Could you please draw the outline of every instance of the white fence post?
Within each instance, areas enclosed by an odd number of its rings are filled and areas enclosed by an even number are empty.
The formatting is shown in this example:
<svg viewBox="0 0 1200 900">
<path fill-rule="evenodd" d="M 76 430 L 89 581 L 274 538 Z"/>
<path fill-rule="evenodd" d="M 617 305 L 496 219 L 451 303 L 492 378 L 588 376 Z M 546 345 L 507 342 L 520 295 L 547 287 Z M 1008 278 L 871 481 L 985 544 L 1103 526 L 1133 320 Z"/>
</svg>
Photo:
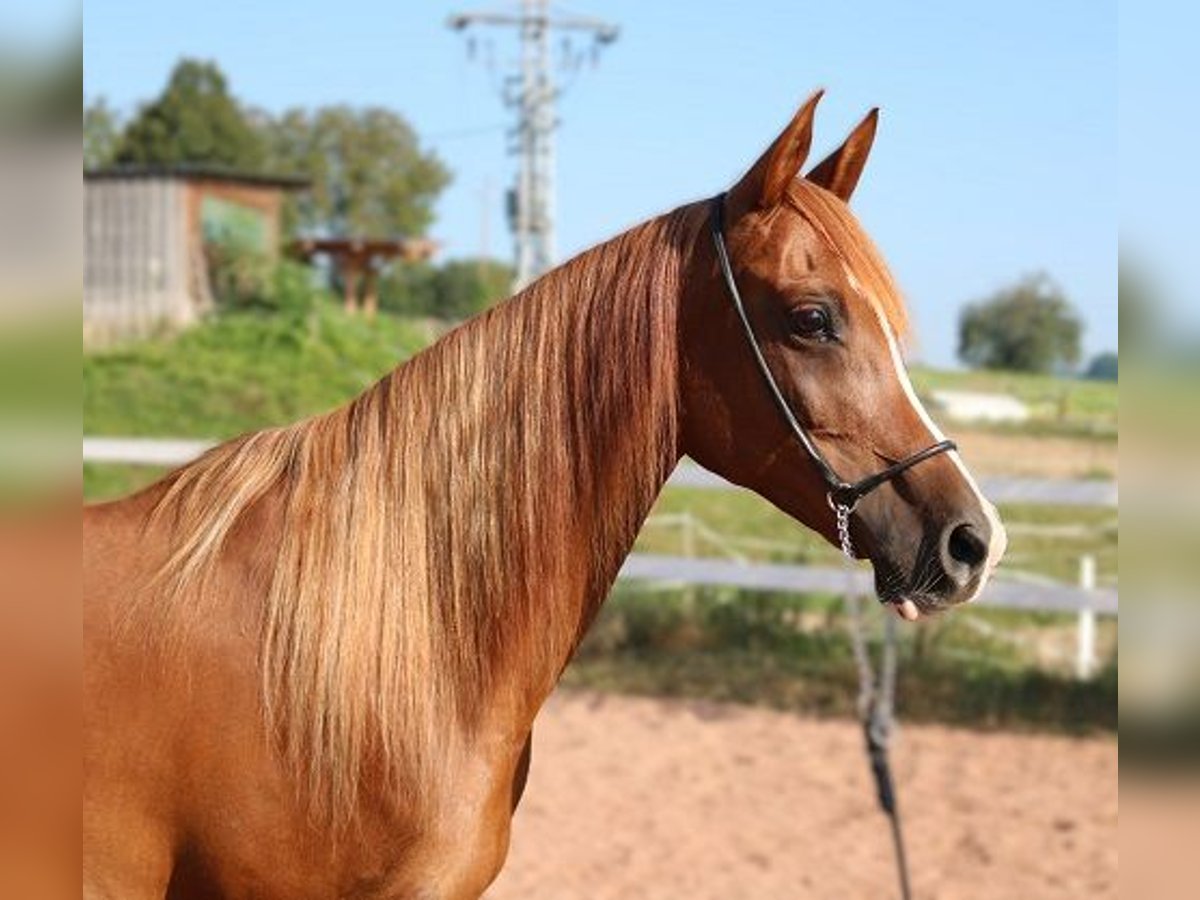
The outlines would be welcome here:
<svg viewBox="0 0 1200 900">
<path fill-rule="evenodd" d="M 686 558 L 691 559 L 696 558 L 696 541 L 697 521 L 689 509 L 683 514 L 682 527 L 682 543 L 683 553 Z M 682 600 L 685 609 L 690 610 L 694 609 L 697 590 L 695 585 L 689 583 L 682 589 Z"/>
<path fill-rule="evenodd" d="M 1089 604 L 1080 609 L 1078 614 L 1076 676 L 1082 680 L 1090 678 L 1095 670 L 1095 636 L 1096 616 L 1094 608 Z M 1080 588 L 1089 592 L 1096 589 L 1096 558 L 1089 554 L 1080 558 Z"/>
</svg>

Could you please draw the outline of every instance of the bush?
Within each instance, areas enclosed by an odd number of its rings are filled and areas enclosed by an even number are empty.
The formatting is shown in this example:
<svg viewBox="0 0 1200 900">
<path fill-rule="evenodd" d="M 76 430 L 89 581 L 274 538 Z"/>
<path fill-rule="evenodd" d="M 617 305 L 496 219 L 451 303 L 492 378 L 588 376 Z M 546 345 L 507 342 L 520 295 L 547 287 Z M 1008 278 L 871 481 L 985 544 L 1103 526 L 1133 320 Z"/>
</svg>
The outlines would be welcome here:
<svg viewBox="0 0 1200 900">
<path fill-rule="evenodd" d="M 480 312 L 509 295 L 513 280 L 513 272 L 507 265 L 491 260 L 452 260 L 447 262 L 436 272 L 434 283 L 436 310 L 435 315 L 447 319 L 465 319 Z"/>
<path fill-rule="evenodd" d="M 219 309 L 271 308 L 273 261 L 268 254 L 234 235 L 227 235 L 220 239 L 205 241 L 205 252 L 210 286 Z"/>
<path fill-rule="evenodd" d="M 1111 351 L 1098 354 L 1089 363 L 1086 373 L 1087 379 L 1103 381 L 1117 381 L 1119 364 L 1117 354 Z"/>
<path fill-rule="evenodd" d="M 321 302 L 331 300 L 327 292 L 317 287 L 314 281 L 313 272 L 309 266 L 290 260 L 283 260 L 275 264 L 272 273 L 270 292 L 267 298 L 268 307 L 278 312 L 304 317 L 309 316 Z"/>
<path fill-rule="evenodd" d="M 435 315 L 436 304 L 435 267 L 426 262 L 391 265 L 379 284 L 379 302 L 381 310 L 403 316 L 426 317 Z"/>
<path fill-rule="evenodd" d="M 224 311 L 254 310 L 307 315 L 324 293 L 315 287 L 311 268 L 293 260 L 279 259 L 255 246 L 253 242 L 244 240 L 234 235 L 224 235 L 205 244 L 210 283 L 218 309 Z"/>
<path fill-rule="evenodd" d="M 487 259 L 449 260 L 439 268 L 425 263 L 393 265 L 380 284 L 380 305 L 382 309 L 403 315 L 432 317 L 445 320 L 462 320 L 481 312 L 509 295 L 513 276 L 512 269 L 504 263 Z"/>
<path fill-rule="evenodd" d="M 1061 289 L 1044 274 L 1036 274 L 1022 279 L 985 300 L 965 307 L 960 318 L 958 354 L 963 361 L 974 367 L 1029 372 L 1051 372 L 1064 365 L 1073 366 L 1079 362 L 1082 322 Z"/>
</svg>

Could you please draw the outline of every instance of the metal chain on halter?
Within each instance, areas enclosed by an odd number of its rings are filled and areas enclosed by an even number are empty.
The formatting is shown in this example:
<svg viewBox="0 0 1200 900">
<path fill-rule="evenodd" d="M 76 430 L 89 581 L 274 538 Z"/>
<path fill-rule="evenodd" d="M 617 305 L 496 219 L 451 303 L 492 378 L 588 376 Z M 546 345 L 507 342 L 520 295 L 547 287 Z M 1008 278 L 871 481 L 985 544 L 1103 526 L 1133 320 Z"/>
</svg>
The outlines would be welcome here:
<svg viewBox="0 0 1200 900">
<path fill-rule="evenodd" d="M 837 534 L 842 552 L 847 561 L 856 559 L 850 532 L 850 517 L 854 510 L 852 506 L 836 503 L 830 498 L 829 502 L 835 513 Z"/>
<path fill-rule="evenodd" d="M 896 858 L 902 900 L 910 900 L 911 894 L 901 819 L 888 756 L 888 747 L 892 729 L 897 665 L 896 645 L 897 641 L 896 622 L 892 614 L 885 615 L 884 637 L 879 680 L 876 679 L 867 644 L 862 608 L 850 553 L 846 553 L 844 567 L 846 574 L 845 602 L 850 622 L 849 629 L 859 680 L 858 712 L 863 728 L 867 754 L 876 785 L 878 803 L 889 819 Z M 842 515 L 839 507 L 838 512 L 840 538 Z"/>
</svg>

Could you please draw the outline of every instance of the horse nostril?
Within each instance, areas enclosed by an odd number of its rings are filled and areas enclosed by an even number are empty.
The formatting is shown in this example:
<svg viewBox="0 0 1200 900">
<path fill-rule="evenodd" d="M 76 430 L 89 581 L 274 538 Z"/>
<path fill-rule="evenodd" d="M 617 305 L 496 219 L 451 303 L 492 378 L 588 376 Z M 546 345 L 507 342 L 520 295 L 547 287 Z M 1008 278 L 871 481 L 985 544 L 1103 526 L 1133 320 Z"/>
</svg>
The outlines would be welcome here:
<svg viewBox="0 0 1200 900">
<path fill-rule="evenodd" d="M 949 536 L 947 543 L 947 551 L 951 559 L 973 571 L 981 567 L 988 557 L 988 544 L 978 528 L 968 523 L 963 523 L 954 527 Z"/>
</svg>

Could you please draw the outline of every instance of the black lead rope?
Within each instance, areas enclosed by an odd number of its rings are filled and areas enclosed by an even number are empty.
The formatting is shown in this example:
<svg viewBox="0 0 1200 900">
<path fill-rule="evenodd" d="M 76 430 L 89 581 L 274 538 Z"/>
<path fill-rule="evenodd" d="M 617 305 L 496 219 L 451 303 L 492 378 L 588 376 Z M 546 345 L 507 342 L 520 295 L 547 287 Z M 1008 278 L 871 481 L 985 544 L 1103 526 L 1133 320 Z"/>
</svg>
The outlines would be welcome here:
<svg viewBox="0 0 1200 900">
<path fill-rule="evenodd" d="M 792 410 L 768 365 L 738 288 L 724 238 L 723 211 L 725 195 L 720 193 L 710 203 L 710 228 L 720 272 L 757 366 L 773 399 L 790 431 L 818 471 L 826 485 L 828 502 L 835 513 L 839 541 L 847 563 L 847 602 L 852 618 L 852 642 L 860 676 L 859 711 L 880 807 L 889 818 L 898 867 L 902 900 L 911 900 L 907 862 L 900 815 L 888 755 L 895 682 L 895 620 L 887 616 L 880 679 L 876 682 L 866 645 L 858 593 L 852 579 L 849 560 L 856 558 L 850 535 L 850 517 L 864 496 L 918 464 L 942 453 L 957 449 L 953 441 L 941 440 L 857 482 L 848 482 L 838 475 Z"/>
<path fill-rule="evenodd" d="M 850 627 L 853 650 L 859 674 L 860 689 L 858 707 L 869 763 L 875 782 L 877 800 L 880 808 L 888 816 L 896 860 L 901 900 L 912 900 L 907 859 L 897 795 L 891 771 L 888 751 L 892 728 L 897 664 L 895 619 L 888 615 L 884 625 L 884 639 L 879 678 L 875 677 L 866 643 L 861 605 L 849 562 L 847 562 L 846 604 L 851 620 Z"/>
</svg>

